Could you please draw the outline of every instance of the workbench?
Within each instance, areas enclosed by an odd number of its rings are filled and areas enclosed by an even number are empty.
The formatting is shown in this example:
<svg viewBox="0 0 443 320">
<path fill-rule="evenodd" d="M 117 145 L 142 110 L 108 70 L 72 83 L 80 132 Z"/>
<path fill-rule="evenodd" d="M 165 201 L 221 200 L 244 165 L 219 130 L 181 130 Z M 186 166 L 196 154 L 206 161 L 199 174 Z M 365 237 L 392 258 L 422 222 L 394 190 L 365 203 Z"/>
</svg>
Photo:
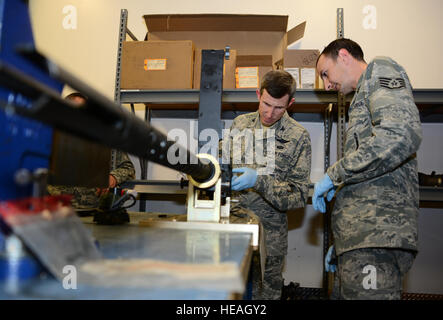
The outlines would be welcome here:
<svg viewBox="0 0 443 320">
<path fill-rule="evenodd" d="M 47 275 L 20 285 L 20 290 L 15 293 L 10 293 L 3 287 L 0 291 L 0 299 L 61 299 L 65 300 L 90 299 L 147 299 L 170 300 L 241 299 L 245 292 L 253 249 L 251 233 L 207 230 L 195 230 L 143 227 L 139 225 L 139 221 L 147 218 L 151 214 L 130 212 L 131 222 L 124 225 L 108 226 L 94 224 L 92 217 L 85 217 L 81 218 L 86 228 L 90 231 L 105 259 L 112 259 L 112 261 L 129 261 L 133 259 L 137 261 L 156 261 L 177 266 L 195 266 L 196 272 L 190 277 L 181 277 L 176 274 L 169 277 L 166 272 L 160 275 L 152 274 L 139 281 L 140 285 L 126 285 L 118 284 L 103 286 L 79 283 L 76 289 L 64 289 L 62 283 Z M 216 272 L 221 265 L 232 267 L 229 275 L 219 274 L 208 278 L 208 274 L 202 275 L 201 266 Z M 134 278 L 128 282 L 138 283 L 138 278 Z"/>
</svg>

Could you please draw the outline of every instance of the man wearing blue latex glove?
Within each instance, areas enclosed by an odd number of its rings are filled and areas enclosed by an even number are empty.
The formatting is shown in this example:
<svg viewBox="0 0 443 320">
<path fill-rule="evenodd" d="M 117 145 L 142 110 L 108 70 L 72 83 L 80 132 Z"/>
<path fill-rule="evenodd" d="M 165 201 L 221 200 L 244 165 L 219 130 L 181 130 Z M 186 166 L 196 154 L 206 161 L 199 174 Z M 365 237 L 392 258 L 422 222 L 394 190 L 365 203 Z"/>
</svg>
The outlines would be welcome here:
<svg viewBox="0 0 443 320">
<path fill-rule="evenodd" d="M 324 193 L 328 191 L 328 202 L 333 196 L 337 187 L 335 203 L 331 215 L 331 226 L 337 258 L 337 271 L 331 298 L 344 299 L 401 299 L 402 280 L 412 265 L 417 252 L 419 203 L 418 172 L 416 153 L 421 143 L 422 135 L 419 113 L 414 101 L 411 85 L 405 70 L 389 57 L 377 57 L 368 64 L 364 60 L 362 49 L 357 43 L 349 39 L 338 39 L 331 42 L 320 55 L 317 61 L 317 70 L 323 81 L 326 90 L 337 90 L 346 95 L 355 89 L 355 94 L 348 110 L 349 122 L 345 140 L 343 157 L 327 169 L 326 175 L 315 187 L 313 203 L 315 209 L 325 212 Z M 376 278 L 369 286 L 364 277 Z"/>
<path fill-rule="evenodd" d="M 236 175 L 233 176 L 231 186 L 232 190 L 237 191 L 241 191 L 250 188 L 254 187 L 255 184 L 257 179 L 257 173 L 254 169 L 246 167 L 242 167 L 240 168 L 236 168 L 231 171 L 234 173 L 242 173 L 240 176 Z"/>
<path fill-rule="evenodd" d="M 336 272 L 336 270 L 337 266 L 335 264 L 331 264 L 331 262 L 333 254 L 335 255 L 334 250 L 334 245 L 330 246 L 326 256 L 325 259 L 325 271 L 328 272 Z"/>
<path fill-rule="evenodd" d="M 234 197 L 238 198 L 239 202 L 232 205 L 232 209 L 247 209 L 259 217 L 264 233 L 259 235 L 264 238 L 265 248 L 261 247 L 259 252 L 266 253 L 266 261 L 261 265 L 257 253 L 254 257 L 252 265 L 252 299 L 280 299 L 283 282 L 282 272 L 288 244 L 288 225 L 286 211 L 304 207 L 307 201 L 310 181 L 311 155 L 311 146 L 309 134 L 299 123 L 289 116 L 287 110 L 294 102 L 295 82 L 292 76 L 284 71 L 270 71 L 263 77 L 260 89 L 256 91 L 259 102 L 258 111 L 238 116 L 234 120 L 228 137 L 224 137 L 223 143 L 228 142 L 231 160 L 233 167 L 233 176 L 231 185 Z M 262 281 L 260 266 L 264 269 L 264 276 Z"/>
<path fill-rule="evenodd" d="M 327 174 L 325 174 L 325 176 L 320 181 L 315 184 L 314 188 L 314 192 L 312 198 L 312 202 L 314 209 L 324 213 L 326 212 L 326 207 L 324 197 L 324 193 L 328 192 L 327 196 L 327 200 L 329 201 L 331 200 L 333 196 L 335 191 L 333 183 Z"/>
</svg>

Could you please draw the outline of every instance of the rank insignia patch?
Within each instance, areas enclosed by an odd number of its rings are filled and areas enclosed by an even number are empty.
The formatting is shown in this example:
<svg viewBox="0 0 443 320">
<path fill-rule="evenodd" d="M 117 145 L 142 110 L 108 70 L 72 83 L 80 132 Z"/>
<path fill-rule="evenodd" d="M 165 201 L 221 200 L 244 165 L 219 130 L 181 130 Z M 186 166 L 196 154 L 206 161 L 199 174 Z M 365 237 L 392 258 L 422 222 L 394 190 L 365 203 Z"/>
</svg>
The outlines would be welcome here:
<svg viewBox="0 0 443 320">
<path fill-rule="evenodd" d="M 380 86 L 383 87 L 390 89 L 394 89 L 405 88 L 405 83 L 403 79 L 401 78 L 390 78 L 380 77 L 379 80 Z"/>
</svg>

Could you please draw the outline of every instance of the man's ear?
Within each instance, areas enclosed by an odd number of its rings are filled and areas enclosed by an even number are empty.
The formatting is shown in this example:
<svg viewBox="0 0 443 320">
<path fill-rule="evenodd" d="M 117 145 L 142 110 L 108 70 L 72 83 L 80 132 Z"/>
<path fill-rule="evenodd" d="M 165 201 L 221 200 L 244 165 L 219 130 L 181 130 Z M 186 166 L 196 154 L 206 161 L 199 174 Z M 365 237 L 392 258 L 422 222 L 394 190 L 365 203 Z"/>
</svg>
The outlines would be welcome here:
<svg viewBox="0 0 443 320">
<path fill-rule="evenodd" d="M 260 89 L 256 89 L 256 94 L 259 101 L 260 101 L 261 96 L 260 91 Z"/>
<path fill-rule="evenodd" d="M 294 97 L 289 100 L 287 109 L 289 109 L 291 106 L 292 105 L 295 103 L 295 98 Z"/>
<path fill-rule="evenodd" d="M 338 51 L 338 57 L 339 57 L 344 61 L 342 62 L 346 62 L 344 63 L 347 64 L 352 56 L 350 54 L 346 49 L 343 48 Z"/>
</svg>

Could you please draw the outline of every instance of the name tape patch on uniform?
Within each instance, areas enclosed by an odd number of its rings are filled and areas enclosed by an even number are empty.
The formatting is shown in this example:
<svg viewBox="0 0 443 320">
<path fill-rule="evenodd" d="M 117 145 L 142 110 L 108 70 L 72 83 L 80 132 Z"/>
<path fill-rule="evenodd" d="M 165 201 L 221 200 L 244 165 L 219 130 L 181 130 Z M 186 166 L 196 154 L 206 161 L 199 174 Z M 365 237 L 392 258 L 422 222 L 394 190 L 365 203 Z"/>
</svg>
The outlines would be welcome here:
<svg viewBox="0 0 443 320">
<path fill-rule="evenodd" d="M 405 88 L 405 81 L 401 78 L 391 78 L 379 77 L 379 82 L 381 87 L 384 87 L 390 89 L 394 89 Z"/>
</svg>

